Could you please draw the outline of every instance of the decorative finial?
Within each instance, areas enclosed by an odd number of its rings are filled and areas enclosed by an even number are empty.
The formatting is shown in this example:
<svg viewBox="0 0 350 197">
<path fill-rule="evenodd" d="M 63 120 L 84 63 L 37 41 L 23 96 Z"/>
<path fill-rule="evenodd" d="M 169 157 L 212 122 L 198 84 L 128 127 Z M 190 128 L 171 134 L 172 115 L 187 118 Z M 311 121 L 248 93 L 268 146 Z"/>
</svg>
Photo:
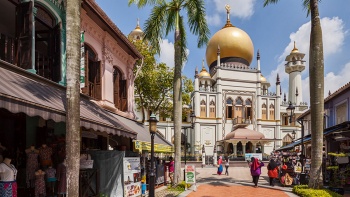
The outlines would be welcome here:
<svg viewBox="0 0 350 197">
<path fill-rule="evenodd" d="M 202 70 L 205 69 L 204 62 L 204 58 L 202 61 Z"/>
<path fill-rule="evenodd" d="M 298 53 L 299 52 L 297 48 L 296 47 L 296 42 L 294 40 L 294 47 L 292 51 L 290 52 L 293 53 Z"/>
<path fill-rule="evenodd" d="M 225 8 L 227 12 L 227 20 L 225 26 L 223 28 L 229 27 L 233 27 L 233 26 L 230 21 L 230 16 L 229 18 L 231 8 L 230 5 L 226 4 L 225 7 Z"/>
<path fill-rule="evenodd" d="M 137 18 L 137 25 L 135 29 L 141 29 L 139 25 L 139 18 Z"/>
<path fill-rule="evenodd" d="M 217 55 L 220 55 L 220 46 L 218 45 L 217 51 Z"/>
<path fill-rule="evenodd" d="M 286 103 L 286 94 L 284 92 L 284 100 Z"/>
<path fill-rule="evenodd" d="M 260 60 L 260 53 L 258 48 L 257 55 L 257 60 Z"/>
<path fill-rule="evenodd" d="M 331 95 L 331 91 L 329 89 L 328 96 L 330 96 Z"/>
<path fill-rule="evenodd" d="M 198 66 L 196 66 L 195 71 L 195 76 L 193 77 L 198 78 Z"/>
<path fill-rule="evenodd" d="M 277 72 L 276 85 L 280 85 L 280 78 L 278 73 Z"/>
<path fill-rule="evenodd" d="M 282 94 L 282 90 L 280 85 L 280 97 Z"/>
</svg>

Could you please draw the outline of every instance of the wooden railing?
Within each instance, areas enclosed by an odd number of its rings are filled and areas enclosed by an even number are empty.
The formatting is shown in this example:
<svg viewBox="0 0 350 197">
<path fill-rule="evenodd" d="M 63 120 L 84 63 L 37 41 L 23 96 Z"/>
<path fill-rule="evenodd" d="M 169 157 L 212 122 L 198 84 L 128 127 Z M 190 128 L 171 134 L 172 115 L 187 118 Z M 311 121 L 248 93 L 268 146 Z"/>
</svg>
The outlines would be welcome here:
<svg viewBox="0 0 350 197">
<path fill-rule="evenodd" d="M 37 72 L 37 74 L 50 80 L 52 80 L 52 72 L 53 58 L 43 54 L 37 51 L 35 53 L 35 69 Z"/>
<path fill-rule="evenodd" d="M 13 64 L 15 64 L 15 38 L 10 36 L 8 36 L 4 34 L 0 33 L 0 59 L 10 63 Z"/>
</svg>

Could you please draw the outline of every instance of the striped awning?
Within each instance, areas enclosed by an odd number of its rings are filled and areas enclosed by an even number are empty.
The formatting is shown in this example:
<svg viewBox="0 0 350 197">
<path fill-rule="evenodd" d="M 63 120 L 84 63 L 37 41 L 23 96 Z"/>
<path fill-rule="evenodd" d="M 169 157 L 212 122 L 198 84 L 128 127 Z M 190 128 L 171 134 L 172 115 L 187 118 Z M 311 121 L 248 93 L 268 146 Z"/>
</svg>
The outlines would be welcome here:
<svg viewBox="0 0 350 197">
<path fill-rule="evenodd" d="M 0 108 L 4 108 L 13 113 L 24 113 L 29 116 L 39 116 L 46 120 L 51 119 L 56 122 L 66 122 L 66 116 L 67 105 L 66 98 L 66 87 L 60 85 L 37 75 L 28 72 L 20 68 L 0 60 Z M 110 134 L 123 136 L 135 139 L 137 134 L 136 132 L 122 125 L 116 118 L 93 102 L 88 99 L 90 98 L 82 94 L 81 93 L 80 108 L 80 125 L 86 129 L 92 129 L 96 131 L 105 132 Z"/>
</svg>

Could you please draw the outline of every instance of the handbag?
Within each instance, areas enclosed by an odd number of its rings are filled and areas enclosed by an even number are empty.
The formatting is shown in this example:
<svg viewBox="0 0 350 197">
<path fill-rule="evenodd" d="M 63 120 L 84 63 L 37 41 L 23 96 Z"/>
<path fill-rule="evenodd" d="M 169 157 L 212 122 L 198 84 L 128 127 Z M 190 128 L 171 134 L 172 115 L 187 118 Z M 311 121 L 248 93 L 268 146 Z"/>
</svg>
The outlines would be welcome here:
<svg viewBox="0 0 350 197">
<path fill-rule="evenodd" d="M 299 161 L 295 164 L 297 165 L 294 165 L 294 172 L 297 173 L 301 173 L 302 171 L 302 166 L 300 162 Z"/>
</svg>

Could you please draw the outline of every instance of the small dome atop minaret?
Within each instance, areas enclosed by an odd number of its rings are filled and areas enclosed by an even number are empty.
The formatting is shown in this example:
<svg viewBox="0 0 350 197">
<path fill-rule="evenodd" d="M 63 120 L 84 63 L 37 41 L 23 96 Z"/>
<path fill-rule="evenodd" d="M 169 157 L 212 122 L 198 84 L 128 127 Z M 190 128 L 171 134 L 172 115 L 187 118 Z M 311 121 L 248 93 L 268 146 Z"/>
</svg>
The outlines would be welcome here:
<svg viewBox="0 0 350 197">
<path fill-rule="evenodd" d="M 293 53 L 299 53 L 298 49 L 296 47 L 296 42 L 294 40 L 294 47 L 292 51 L 290 52 Z"/>
<path fill-rule="evenodd" d="M 133 31 L 131 31 L 131 33 L 129 35 L 130 37 L 137 40 L 141 40 L 143 36 L 143 32 L 141 28 L 140 27 L 139 23 L 139 19 L 137 19 L 137 25 Z"/>
<path fill-rule="evenodd" d="M 207 71 L 204 64 L 204 60 L 203 58 L 202 65 L 202 69 L 198 76 L 199 78 L 208 77 L 210 78 L 210 75 Z"/>
</svg>

